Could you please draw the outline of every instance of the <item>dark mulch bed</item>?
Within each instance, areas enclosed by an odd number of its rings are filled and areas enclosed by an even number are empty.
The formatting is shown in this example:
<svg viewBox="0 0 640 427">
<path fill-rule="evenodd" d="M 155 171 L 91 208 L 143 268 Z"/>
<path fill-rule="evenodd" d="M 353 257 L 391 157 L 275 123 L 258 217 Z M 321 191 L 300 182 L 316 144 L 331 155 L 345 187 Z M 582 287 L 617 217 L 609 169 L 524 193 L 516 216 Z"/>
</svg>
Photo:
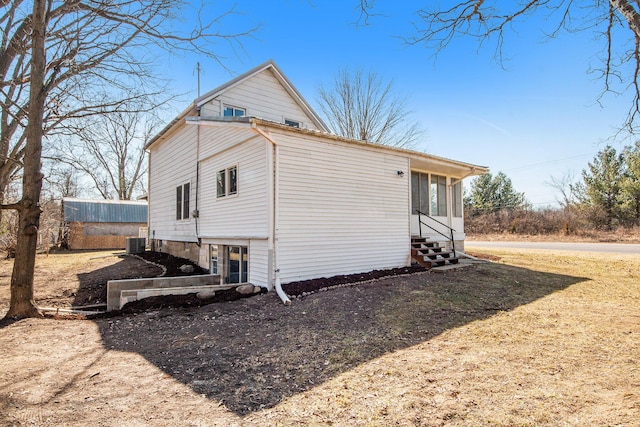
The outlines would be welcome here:
<svg viewBox="0 0 640 427">
<path fill-rule="evenodd" d="M 230 290 L 216 291 L 214 296 L 205 298 L 199 298 L 195 293 L 184 295 L 171 295 L 151 297 L 126 304 L 118 313 L 123 314 L 130 314 L 165 308 L 192 308 L 199 307 L 214 303 L 228 302 L 250 297 L 262 293 L 266 293 L 266 290 L 256 294 L 241 294 L 235 291 L 235 289 Z"/>
<path fill-rule="evenodd" d="M 198 298 L 196 294 L 159 296 L 147 298 L 127 304 L 119 311 L 114 311 L 101 316 L 110 317 L 121 314 L 130 314 L 165 308 L 193 308 L 215 303 L 234 301 L 259 294 L 244 295 L 232 290 L 216 291 L 214 296 L 205 298 Z M 428 270 L 420 266 L 413 266 L 383 270 L 375 270 L 365 273 L 346 275 L 341 275 L 288 283 L 283 285 L 283 290 L 291 297 L 298 297 L 316 292 L 320 290 L 346 284 L 369 281 L 381 278 L 423 272 Z M 205 274 L 209 272 L 189 260 L 177 257 L 161 252 L 146 251 L 137 255 L 147 261 L 164 266 L 168 270 L 164 277 L 188 276 L 193 275 Z M 193 272 L 186 273 L 179 268 L 185 265 L 193 265 Z M 261 293 L 267 292 L 264 289 Z"/>
<path fill-rule="evenodd" d="M 176 257 L 166 253 L 150 251 L 135 254 L 147 261 L 164 266 L 166 268 L 166 272 L 162 277 L 171 277 L 208 274 L 208 270 L 204 269 L 187 259 Z M 193 272 L 183 272 L 180 267 L 186 265 L 193 266 Z"/>
<path fill-rule="evenodd" d="M 340 275 L 327 278 L 326 277 L 302 281 L 288 283 L 282 285 L 283 290 L 290 296 L 298 296 L 307 293 L 312 293 L 324 288 L 328 288 L 340 285 L 373 280 L 385 277 L 401 275 L 427 271 L 424 267 L 417 265 L 414 266 L 381 270 L 375 270 L 365 273 L 346 275 Z"/>
</svg>

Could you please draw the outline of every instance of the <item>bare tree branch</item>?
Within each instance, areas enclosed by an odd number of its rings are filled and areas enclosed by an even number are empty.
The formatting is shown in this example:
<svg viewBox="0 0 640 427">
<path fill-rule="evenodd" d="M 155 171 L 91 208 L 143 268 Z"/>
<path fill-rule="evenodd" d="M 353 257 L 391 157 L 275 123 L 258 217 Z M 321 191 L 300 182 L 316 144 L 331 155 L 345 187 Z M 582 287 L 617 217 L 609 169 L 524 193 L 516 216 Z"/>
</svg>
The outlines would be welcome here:
<svg viewBox="0 0 640 427">
<path fill-rule="evenodd" d="M 491 45 L 494 50 L 494 57 L 501 66 L 504 60 L 504 42 L 507 37 L 515 35 L 520 28 L 526 28 L 528 19 L 535 15 L 544 17 L 545 27 L 535 29 L 551 38 L 563 32 L 589 31 L 600 41 L 603 54 L 600 65 L 588 71 L 596 73 L 603 83 L 603 90 L 598 102 L 608 93 L 631 93 L 631 101 L 628 114 L 621 126 L 635 133 L 640 112 L 640 2 L 636 0 L 596 0 L 586 3 L 573 0 L 520 0 L 509 2 L 494 0 L 459 0 L 454 2 L 429 2 L 429 5 L 417 11 L 412 35 L 404 40 L 411 44 L 420 44 L 437 53 L 448 47 L 456 38 L 463 37 L 474 39 L 480 46 Z M 373 2 L 362 0 L 357 3 L 365 18 L 375 12 Z"/>
<path fill-rule="evenodd" d="M 157 52 L 196 52 L 222 64 L 223 59 L 216 54 L 215 46 L 221 42 L 241 46 L 241 39 L 255 31 L 253 27 L 226 33 L 218 30 L 227 19 L 238 13 L 234 7 L 213 17 L 210 8 L 201 7 L 197 19 L 188 21 L 189 26 L 174 25 L 185 16 L 194 16 L 198 11 L 186 0 L 169 1 L 165 0 L 50 0 L 45 45 L 47 60 L 45 67 L 45 136 L 58 131 L 71 119 L 112 111 L 120 111 L 127 102 L 167 91 L 166 83 L 158 78 L 154 68 L 158 65 Z M 0 118 L 0 192 L 8 183 L 5 177 L 12 176 L 20 169 L 21 159 L 11 156 L 22 152 L 13 148 L 25 142 L 20 136 L 25 130 L 29 99 L 28 86 L 31 80 L 30 51 L 32 28 L 31 14 L 21 1 L 0 4 L 0 29 L 3 33 L 0 45 L 0 104 L 2 111 Z"/>
<path fill-rule="evenodd" d="M 336 74 L 330 87 L 321 86 L 318 90 L 318 99 L 321 111 L 325 117 L 330 128 L 335 133 L 349 138 L 398 147 L 409 148 L 415 145 L 424 134 L 418 123 L 409 121 L 409 117 L 411 113 L 407 99 L 393 94 L 393 81 L 385 83 L 375 72 L 370 72 L 365 76 L 360 69 L 352 73 L 349 69 L 343 69 Z"/>
</svg>

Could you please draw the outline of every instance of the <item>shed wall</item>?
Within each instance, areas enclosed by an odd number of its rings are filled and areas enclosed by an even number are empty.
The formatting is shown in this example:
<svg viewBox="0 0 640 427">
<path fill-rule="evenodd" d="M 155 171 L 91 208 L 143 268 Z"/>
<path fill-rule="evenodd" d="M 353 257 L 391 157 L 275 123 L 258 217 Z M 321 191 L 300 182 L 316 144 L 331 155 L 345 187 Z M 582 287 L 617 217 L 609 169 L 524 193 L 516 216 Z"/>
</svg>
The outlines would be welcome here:
<svg viewBox="0 0 640 427">
<path fill-rule="evenodd" d="M 126 249 L 126 237 L 137 237 L 139 228 L 146 225 L 146 223 L 85 223 L 76 222 L 69 224 L 67 240 L 70 249 L 74 250 L 113 249 Z"/>
</svg>

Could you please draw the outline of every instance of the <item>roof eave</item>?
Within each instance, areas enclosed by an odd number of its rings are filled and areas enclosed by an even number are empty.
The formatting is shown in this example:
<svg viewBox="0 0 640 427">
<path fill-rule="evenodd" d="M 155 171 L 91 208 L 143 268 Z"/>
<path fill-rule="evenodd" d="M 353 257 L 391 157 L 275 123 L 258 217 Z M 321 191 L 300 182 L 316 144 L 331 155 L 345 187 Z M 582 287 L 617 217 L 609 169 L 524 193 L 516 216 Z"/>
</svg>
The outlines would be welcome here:
<svg viewBox="0 0 640 427">
<path fill-rule="evenodd" d="M 172 130 L 179 124 L 182 122 L 184 118 L 188 116 L 190 112 L 197 108 L 196 104 L 193 101 L 184 111 L 177 116 L 170 122 L 160 131 L 145 144 L 144 149 L 147 150 L 154 144 Z"/>
</svg>

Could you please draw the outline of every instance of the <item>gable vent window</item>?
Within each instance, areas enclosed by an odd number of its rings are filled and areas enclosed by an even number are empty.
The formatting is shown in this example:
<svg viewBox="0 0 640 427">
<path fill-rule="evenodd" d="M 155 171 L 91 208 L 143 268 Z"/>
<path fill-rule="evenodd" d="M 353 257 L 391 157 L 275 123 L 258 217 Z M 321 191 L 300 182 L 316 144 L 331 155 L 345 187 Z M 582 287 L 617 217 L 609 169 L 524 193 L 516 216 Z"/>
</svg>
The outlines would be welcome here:
<svg viewBox="0 0 640 427">
<path fill-rule="evenodd" d="M 297 121 L 286 119 L 285 118 L 284 123 L 285 125 L 297 128 L 301 128 L 301 123 Z"/>
<path fill-rule="evenodd" d="M 223 116 L 226 117 L 238 117 L 245 116 L 246 114 L 246 110 L 242 108 L 240 108 L 229 106 L 224 106 L 223 111 Z"/>
<path fill-rule="evenodd" d="M 176 220 L 184 220 L 189 218 L 189 210 L 190 188 L 190 183 L 186 183 L 176 187 Z"/>
<path fill-rule="evenodd" d="M 218 171 L 216 175 L 216 188 L 217 198 L 219 198 L 232 195 L 236 195 L 238 191 L 238 166 L 233 166 L 228 168 L 224 169 Z"/>
</svg>

